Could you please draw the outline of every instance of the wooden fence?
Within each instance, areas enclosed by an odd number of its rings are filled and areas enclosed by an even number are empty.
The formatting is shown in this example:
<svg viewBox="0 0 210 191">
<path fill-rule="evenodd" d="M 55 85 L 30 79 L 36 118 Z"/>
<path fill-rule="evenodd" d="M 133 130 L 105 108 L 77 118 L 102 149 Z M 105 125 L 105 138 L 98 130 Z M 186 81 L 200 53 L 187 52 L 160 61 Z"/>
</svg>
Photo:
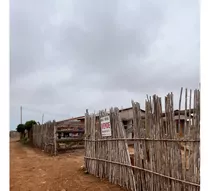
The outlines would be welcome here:
<svg viewBox="0 0 210 191">
<path fill-rule="evenodd" d="M 41 125 L 37 125 L 39 124 L 33 126 L 32 130 L 32 134 L 33 140 L 32 138 L 32 143 L 34 146 L 39 148 L 43 150 L 43 151 L 52 155 L 55 155 L 57 151 L 56 146 L 56 122 L 54 121 L 52 122 Z"/>
<path fill-rule="evenodd" d="M 185 110 L 181 113 L 182 91 L 181 89 L 178 114 L 179 118 L 178 128 L 180 129 L 180 115 L 184 112 L 185 119 L 183 136 L 181 138 L 176 130 L 176 124 L 174 116 L 174 100 L 172 92 L 165 97 L 165 106 L 163 110 L 161 98 L 155 95 L 146 99 L 145 104 L 145 117 L 141 116 L 140 108 L 140 104 L 132 101 L 133 113 L 133 124 L 134 138 L 131 140 L 134 141 L 134 162 L 132 163 L 127 142 L 132 139 L 127 139 L 125 133 L 119 114 L 118 108 L 110 109 L 109 113 L 102 111 L 99 112 L 100 118 L 104 116 L 109 116 L 111 127 L 111 136 L 107 137 L 102 137 L 101 122 L 96 123 L 94 114 L 92 115 L 86 113 L 85 128 L 85 166 L 88 172 L 98 177 L 107 179 L 112 183 L 117 184 L 130 190 L 135 191 L 169 190 L 176 191 L 180 190 L 187 191 L 196 191 L 200 190 L 200 90 L 194 90 L 194 100 L 192 97 L 192 90 L 189 94 L 186 88 L 184 103 Z"/>
<path fill-rule="evenodd" d="M 84 124 L 79 121 L 71 121 L 71 120 L 67 122 L 69 123 L 51 122 L 41 125 L 34 125 L 31 132 L 32 132 L 32 137 L 31 141 L 34 146 L 39 148 L 43 150 L 44 152 L 49 153 L 52 155 L 57 155 L 59 152 L 73 149 L 84 148 L 84 137 L 83 139 L 84 131 Z"/>
</svg>

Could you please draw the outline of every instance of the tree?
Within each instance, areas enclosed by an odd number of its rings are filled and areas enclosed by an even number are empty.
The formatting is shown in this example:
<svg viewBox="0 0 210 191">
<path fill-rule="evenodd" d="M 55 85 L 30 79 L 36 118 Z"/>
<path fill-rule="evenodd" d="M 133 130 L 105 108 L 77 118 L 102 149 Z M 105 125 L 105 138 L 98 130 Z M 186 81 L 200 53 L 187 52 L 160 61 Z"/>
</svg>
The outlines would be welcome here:
<svg viewBox="0 0 210 191">
<path fill-rule="evenodd" d="M 35 126 L 37 124 L 36 121 L 32 120 L 29 121 L 28 120 L 25 124 L 25 130 L 26 128 L 29 132 L 30 131 L 34 124 Z"/>
<path fill-rule="evenodd" d="M 18 133 L 19 131 L 20 135 L 20 139 L 24 137 L 25 137 L 25 125 L 23 124 L 19 124 L 16 129 Z"/>
<path fill-rule="evenodd" d="M 23 124 L 19 124 L 16 129 L 18 131 L 16 132 L 23 133 L 24 133 L 25 129 L 25 125 Z"/>
<path fill-rule="evenodd" d="M 26 133 L 28 133 L 28 137 L 31 142 L 33 139 L 33 128 L 32 130 L 33 125 L 34 125 L 38 124 L 35 122 L 37 121 L 32 120 L 28 121 L 25 123 L 25 127 L 28 132 Z"/>
</svg>

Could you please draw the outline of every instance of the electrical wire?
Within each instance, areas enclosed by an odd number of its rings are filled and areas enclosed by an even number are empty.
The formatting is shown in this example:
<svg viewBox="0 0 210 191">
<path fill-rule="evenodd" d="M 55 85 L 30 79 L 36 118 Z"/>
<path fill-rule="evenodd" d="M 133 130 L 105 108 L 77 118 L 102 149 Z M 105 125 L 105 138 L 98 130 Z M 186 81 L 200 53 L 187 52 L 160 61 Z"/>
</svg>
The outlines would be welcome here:
<svg viewBox="0 0 210 191">
<path fill-rule="evenodd" d="M 68 114 L 54 113 L 50 112 L 37 109 L 25 107 L 22 107 L 23 110 L 28 111 L 34 112 L 42 114 L 45 114 L 53 116 L 57 116 L 69 118 L 70 115 Z"/>
</svg>

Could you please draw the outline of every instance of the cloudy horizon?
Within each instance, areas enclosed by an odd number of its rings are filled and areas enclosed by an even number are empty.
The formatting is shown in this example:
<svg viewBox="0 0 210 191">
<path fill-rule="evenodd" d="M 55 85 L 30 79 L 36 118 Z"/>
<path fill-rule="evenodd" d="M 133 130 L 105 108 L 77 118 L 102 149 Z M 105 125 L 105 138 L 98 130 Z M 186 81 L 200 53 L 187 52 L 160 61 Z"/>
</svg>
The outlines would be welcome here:
<svg viewBox="0 0 210 191">
<path fill-rule="evenodd" d="M 155 1 L 145 0 L 139 1 L 135 0 L 131 1 L 115 1 L 111 0 L 85 1 L 68 0 L 64 1 L 52 0 L 39 1 L 29 0 L 10 0 L 10 129 L 15 129 L 20 122 L 20 106 L 23 106 L 23 122 L 33 119 L 40 122 L 44 113 L 44 120 L 59 120 L 84 115 L 86 108 L 92 112 L 111 107 L 130 107 L 132 99 L 139 102 L 143 107 L 146 94 L 164 96 L 169 92 L 173 92 L 177 103 L 181 87 L 194 89 L 199 87 L 200 77 L 200 31 L 199 2 L 194 0 L 183 0 L 169 1 L 165 0 Z"/>
</svg>

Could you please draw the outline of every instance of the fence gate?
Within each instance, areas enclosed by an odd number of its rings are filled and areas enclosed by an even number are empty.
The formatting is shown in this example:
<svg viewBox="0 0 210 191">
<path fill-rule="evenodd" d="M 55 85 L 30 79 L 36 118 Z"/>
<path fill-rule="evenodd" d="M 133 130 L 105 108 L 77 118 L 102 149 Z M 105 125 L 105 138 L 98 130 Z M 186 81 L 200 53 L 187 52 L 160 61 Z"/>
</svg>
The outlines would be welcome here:
<svg viewBox="0 0 210 191">
<path fill-rule="evenodd" d="M 84 137 L 83 139 L 84 131 L 84 123 L 83 123 L 78 120 L 70 120 L 65 123 L 61 123 L 56 125 L 56 143 L 57 153 L 62 152 L 60 151 L 65 151 L 69 150 L 76 149 L 84 148 Z"/>
<path fill-rule="evenodd" d="M 189 96 L 186 88 L 185 94 L 184 105 L 185 109 L 181 110 L 182 89 L 179 102 L 179 110 L 174 110 L 173 94 L 171 93 L 165 97 L 165 107 L 162 108 L 161 98 L 155 95 L 146 99 L 145 104 L 145 115 L 141 114 L 140 104 L 132 101 L 133 115 L 133 128 L 134 138 L 130 139 L 126 138 L 125 131 L 117 108 L 109 110 L 110 112 L 103 111 L 99 112 L 99 116 L 90 115 L 86 111 L 85 128 L 85 165 L 88 172 L 98 177 L 107 179 L 112 183 L 119 185 L 133 191 L 152 191 L 156 190 L 183 191 L 196 191 L 200 190 L 200 90 L 195 90 L 194 92 L 190 91 Z M 134 143 L 134 163 L 131 162 L 127 141 L 131 139 Z M 194 100 L 192 96 L 193 92 Z"/>
</svg>

